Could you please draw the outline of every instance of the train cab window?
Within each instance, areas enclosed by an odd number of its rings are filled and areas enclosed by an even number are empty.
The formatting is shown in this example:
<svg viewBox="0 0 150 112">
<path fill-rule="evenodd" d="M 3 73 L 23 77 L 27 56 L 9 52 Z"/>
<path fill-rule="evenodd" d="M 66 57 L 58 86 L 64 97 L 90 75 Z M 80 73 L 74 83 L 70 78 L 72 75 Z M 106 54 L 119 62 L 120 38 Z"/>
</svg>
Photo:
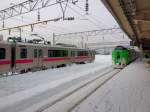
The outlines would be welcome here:
<svg viewBox="0 0 150 112">
<path fill-rule="evenodd" d="M 5 48 L 0 48 L 0 59 L 5 59 L 6 52 Z"/>
<path fill-rule="evenodd" d="M 20 58 L 27 58 L 27 49 L 26 48 L 22 48 L 21 50 L 20 48 Z"/>
<path fill-rule="evenodd" d="M 41 48 L 39 51 L 39 57 L 43 57 L 43 52 Z"/>
<path fill-rule="evenodd" d="M 38 54 L 37 49 L 34 49 L 34 58 L 37 58 Z"/>
</svg>

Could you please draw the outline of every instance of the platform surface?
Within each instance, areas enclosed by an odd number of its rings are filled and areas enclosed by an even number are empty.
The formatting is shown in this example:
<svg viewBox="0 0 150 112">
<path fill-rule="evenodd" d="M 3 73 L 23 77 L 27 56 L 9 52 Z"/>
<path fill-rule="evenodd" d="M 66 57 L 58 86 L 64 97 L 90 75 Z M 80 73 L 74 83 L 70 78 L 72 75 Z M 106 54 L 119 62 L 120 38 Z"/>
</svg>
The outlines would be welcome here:
<svg viewBox="0 0 150 112">
<path fill-rule="evenodd" d="M 136 61 L 132 63 L 125 68 L 108 82 L 89 97 L 76 107 L 72 112 L 150 112 L 150 70 L 146 65 L 145 59 L 144 61 L 142 61 L 136 60 Z"/>
</svg>

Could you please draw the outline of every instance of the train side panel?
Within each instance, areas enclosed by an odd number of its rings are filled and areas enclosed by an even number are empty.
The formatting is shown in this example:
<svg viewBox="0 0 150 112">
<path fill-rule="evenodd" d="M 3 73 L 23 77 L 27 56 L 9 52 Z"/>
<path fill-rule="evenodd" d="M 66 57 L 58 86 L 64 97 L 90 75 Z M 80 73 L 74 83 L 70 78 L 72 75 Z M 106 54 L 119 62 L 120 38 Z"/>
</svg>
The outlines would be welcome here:
<svg viewBox="0 0 150 112">
<path fill-rule="evenodd" d="M 15 68 L 17 72 L 20 71 L 24 70 L 25 71 L 26 71 L 34 67 L 35 65 L 33 61 L 34 61 L 33 52 L 34 54 L 33 49 L 34 47 L 29 45 L 23 44 L 16 44 L 16 64 Z"/>
<path fill-rule="evenodd" d="M 44 58 L 43 59 L 44 67 L 50 68 L 53 67 L 64 66 L 71 63 L 70 53 L 70 49 L 64 48 L 50 47 L 46 47 L 44 50 Z"/>
<path fill-rule="evenodd" d="M 76 50 L 76 56 L 74 57 L 75 63 L 87 63 L 91 62 L 96 58 L 92 55 L 95 55 L 93 54 L 94 52 L 87 50 L 82 50 L 84 49 L 80 50 Z"/>
<path fill-rule="evenodd" d="M 5 43 L 0 43 L 0 74 L 1 74 L 12 71 L 13 72 L 24 72 L 32 70 L 37 68 L 42 69 L 54 67 L 64 66 L 68 64 L 77 63 L 83 63 L 90 62 L 94 61 L 95 57 L 94 51 L 86 49 L 82 49 L 65 47 L 52 47 L 48 45 L 39 44 L 23 43 L 13 43 L 7 42 Z"/>
</svg>

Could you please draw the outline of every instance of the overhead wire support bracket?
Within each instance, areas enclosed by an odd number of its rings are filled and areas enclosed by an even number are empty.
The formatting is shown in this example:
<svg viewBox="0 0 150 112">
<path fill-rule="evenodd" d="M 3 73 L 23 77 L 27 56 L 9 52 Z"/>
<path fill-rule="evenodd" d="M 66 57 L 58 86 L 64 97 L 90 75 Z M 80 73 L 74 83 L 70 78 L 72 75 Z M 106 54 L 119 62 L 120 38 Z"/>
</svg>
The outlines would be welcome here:
<svg viewBox="0 0 150 112">
<path fill-rule="evenodd" d="M 69 1 L 72 3 L 74 3 L 78 2 L 78 0 L 27 0 L 27 1 L 17 4 L 5 9 L 1 10 L 0 11 L 0 21 L 11 18 L 17 16 L 22 15 L 20 14 L 25 14 L 30 12 L 33 11 L 44 8 L 59 4 L 66 3 L 68 4 Z M 66 4 L 65 10 L 64 8 L 63 13 L 65 12 L 67 6 Z"/>
<path fill-rule="evenodd" d="M 55 37 L 62 37 L 67 36 L 71 37 L 72 36 L 80 36 L 85 35 L 90 36 L 97 35 L 103 33 L 104 34 L 109 32 L 106 31 L 112 31 L 110 32 L 111 34 L 115 32 L 118 33 L 123 33 L 123 31 L 119 28 L 107 28 L 109 29 L 105 29 L 95 30 L 89 31 L 77 32 L 73 33 L 61 34 L 55 35 Z"/>
<path fill-rule="evenodd" d="M 30 26 L 31 27 L 31 31 L 33 31 L 34 27 L 34 25 L 45 23 L 53 21 L 55 22 L 61 20 L 63 18 L 61 17 L 57 18 L 51 19 L 46 20 L 33 23 L 22 25 L 17 26 L 13 27 L 6 28 L 0 29 L 0 31 L 10 30 L 9 31 L 12 29 L 16 29 L 18 28 L 29 27 Z"/>
<path fill-rule="evenodd" d="M 66 0 L 66 5 L 65 3 L 63 8 L 63 3 L 61 1 L 63 0 L 55 0 L 60 3 L 61 10 L 63 15 L 63 20 L 65 20 L 65 13 L 68 5 L 68 1 L 70 0 Z"/>
</svg>

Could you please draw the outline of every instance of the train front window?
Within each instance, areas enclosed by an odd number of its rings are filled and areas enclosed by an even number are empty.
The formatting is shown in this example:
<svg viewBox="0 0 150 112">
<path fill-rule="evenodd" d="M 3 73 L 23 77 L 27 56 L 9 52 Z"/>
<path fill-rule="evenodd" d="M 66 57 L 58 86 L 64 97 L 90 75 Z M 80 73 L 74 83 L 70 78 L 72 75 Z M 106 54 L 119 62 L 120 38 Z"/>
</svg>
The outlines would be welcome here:
<svg viewBox="0 0 150 112">
<path fill-rule="evenodd" d="M 120 59 L 120 53 L 118 51 L 116 54 L 117 57 L 115 58 Z"/>
<path fill-rule="evenodd" d="M 25 59 L 23 58 L 27 58 L 27 49 L 26 48 L 22 48 L 20 51 L 20 58 Z"/>
<path fill-rule="evenodd" d="M 6 52 L 5 48 L 0 48 L 0 59 L 5 59 Z"/>
</svg>

